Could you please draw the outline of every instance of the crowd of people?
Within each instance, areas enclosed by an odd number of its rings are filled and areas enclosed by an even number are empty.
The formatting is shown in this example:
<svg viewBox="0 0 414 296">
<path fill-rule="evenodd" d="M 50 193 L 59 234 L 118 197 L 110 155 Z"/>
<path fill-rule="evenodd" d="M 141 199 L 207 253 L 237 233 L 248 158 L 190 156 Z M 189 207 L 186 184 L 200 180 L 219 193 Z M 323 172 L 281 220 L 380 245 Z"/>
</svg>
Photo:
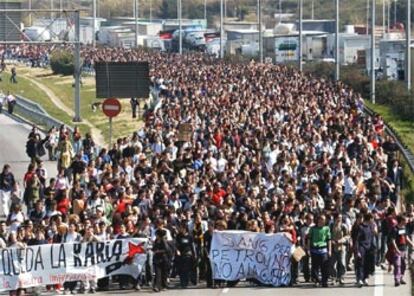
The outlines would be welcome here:
<svg viewBox="0 0 414 296">
<path fill-rule="evenodd" d="M 200 53 L 173 54 L 132 49 L 84 47 L 82 57 L 92 64 L 96 61 L 149 61 L 152 86 L 159 92 L 160 106 L 144 114 L 145 126 L 129 136 L 120 139 L 110 148 L 98 147 L 90 135 L 82 135 L 78 129 L 71 131 L 67 127 L 52 128 L 44 138 L 35 128 L 30 134 L 26 149 L 31 160 L 20 193 L 10 166 L 5 165 L 0 177 L 0 194 L 6 219 L 0 228 L 1 247 L 74 241 L 106 240 L 114 238 L 147 237 L 152 243 L 152 256 L 143 277 L 119 281 L 122 289 L 150 283 L 155 291 L 166 289 L 170 278 L 179 275 L 181 287 L 205 281 L 208 287 L 226 284 L 221 281 L 214 281 L 208 257 L 214 230 L 245 230 L 254 232 L 281 233 L 306 252 L 300 262 L 292 261 L 291 285 L 302 281 L 324 287 L 332 283 L 354 285 L 344 276 L 353 270 L 358 287 L 370 284 L 368 280 L 377 268 L 393 268 L 396 287 L 406 283 L 404 277 L 413 229 L 414 206 L 402 204 L 403 175 L 398 156 L 398 147 L 393 139 L 385 134 L 382 117 L 364 114 L 364 102 L 360 95 L 340 82 L 318 79 L 286 66 L 255 63 L 231 63 Z M 108 288 L 109 280 L 104 278 L 96 283 L 66 283 L 63 289 L 69 293 L 80 287 L 83 291 Z M 49 177 L 40 158 L 46 154 L 58 163 L 58 175 Z M 185 123 L 193 127 L 189 142 L 179 138 L 180 126 Z"/>
</svg>

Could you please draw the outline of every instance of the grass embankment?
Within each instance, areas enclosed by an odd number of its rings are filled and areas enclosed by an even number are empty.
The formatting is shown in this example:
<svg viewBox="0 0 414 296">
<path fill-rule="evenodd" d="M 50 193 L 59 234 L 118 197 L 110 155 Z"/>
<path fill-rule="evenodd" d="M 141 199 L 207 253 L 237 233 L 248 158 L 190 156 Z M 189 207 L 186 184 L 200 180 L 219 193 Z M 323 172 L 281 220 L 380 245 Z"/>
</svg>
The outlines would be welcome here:
<svg viewBox="0 0 414 296">
<path fill-rule="evenodd" d="M 2 79 L 0 83 L 0 90 L 5 94 L 9 91 L 13 94 L 18 95 L 31 100 L 41 105 L 48 114 L 57 119 L 70 126 L 72 126 L 72 118 L 68 114 L 54 106 L 51 100 L 47 94 L 27 79 L 18 75 L 17 79 L 18 83 L 14 84 L 10 83 L 10 73 L 4 73 L 1 75 Z M 33 119 L 27 118 L 31 121 Z"/>
<path fill-rule="evenodd" d="M 56 106 L 45 92 L 40 89 L 30 81 L 22 77 L 22 74 L 41 84 L 48 89 L 70 110 L 74 110 L 74 95 L 73 80 L 72 76 L 68 76 L 54 75 L 50 69 L 46 69 L 18 67 L 18 84 L 12 86 L 8 81 L 9 76 L 4 76 L 4 91 L 9 90 L 14 93 L 19 94 L 40 104 L 52 116 L 71 126 L 75 125 L 72 121 L 72 114 L 68 114 Z M 104 101 L 96 98 L 95 83 L 94 78 L 90 77 L 84 77 L 81 89 L 81 117 L 91 124 L 79 123 L 82 133 L 90 132 L 90 125 L 101 131 L 106 143 L 109 143 L 109 129 L 108 118 L 101 112 L 101 106 L 99 106 L 96 112 L 92 112 L 92 104 L 98 102 Z M 133 120 L 131 114 L 131 107 L 128 100 L 122 100 L 122 111 L 120 115 L 113 119 L 113 140 L 122 137 L 130 135 L 142 126 L 142 120 Z"/>
<path fill-rule="evenodd" d="M 377 113 L 381 115 L 387 124 L 396 132 L 403 143 L 403 145 L 407 146 L 414 153 L 414 120 L 403 120 L 396 114 L 392 111 L 391 107 L 385 105 L 377 104 L 373 104 L 366 100 L 366 105 L 372 110 Z M 411 171 L 403 157 L 401 157 L 401 162 L 403 166 L 404 170 L 404 177 L 406 185 L 403 191 L 403 195 L 405 196 L 407 202 L 414 203 L 414 175 Z"/>
<path fill-rule="evenodd" d="M 83 85 L 81 88 L 81 117 L 85 119 L 102 132 L 105 142 L 109 143 L 109 129 L 108 118 L 102 113 L 100 105 L 95 113 L 92 110 L 92 104 L 98 102 L 103 102 L 103 100 L 96 98 L 95 82 L 93 77 L 83 77 Z M 66 106 L 72 110 L 74 110 L 74 102 L 73 95 L 74 91 L 73 84 L 73 80 L 71 76 L 64 77 L 59 75 L 53 75 L 51 70 L 43 70 L 42 73 L 37 73 L 29 69 L 31 77 L 51 90 L 63 103 Z M 113 119 L 113 139 L 131 135 L 133 131 L 137 130 L 142 124 L 142 122 L 137 120 L 132 120 L 131 111 L 131 107 L 128 100 L 122 100 L 122 111 L 119 116 Z"/>
</svg>

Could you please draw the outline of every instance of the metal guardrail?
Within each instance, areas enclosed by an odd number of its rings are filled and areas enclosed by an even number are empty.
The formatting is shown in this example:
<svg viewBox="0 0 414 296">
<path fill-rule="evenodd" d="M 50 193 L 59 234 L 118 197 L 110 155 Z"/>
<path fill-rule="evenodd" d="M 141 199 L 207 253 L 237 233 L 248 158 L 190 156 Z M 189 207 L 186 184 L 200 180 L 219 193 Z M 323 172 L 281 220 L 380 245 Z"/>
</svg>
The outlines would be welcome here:
<svg viewBox="0 0 414 296">
<path fill-rule="evenodd" d="M 401 139 L 387 123 L 383 123 L 385 124 L 385 130 L 387 134 L 394 138 L 395 141 L 398 147 L 400 152 L 406 161 L 412 173 L 414 174 L 414 156 L 412 152 L 408 149 L 408 147 L 403 144 Z M 364 106 L 364 111 L 368 114 L 372 116 L 377 113 L 370 109 L 366 106 Z"/>
<path fill-rule="evenodd" d="M 42 106 L 30 100 L 20 96 L 16 96 L 16 101 L 17 103 L 15 107 L 15 111 L 16 113 L 34 124 L 44 127 L 45 129 L 49 129 L 53 127 L 59 128 L 62 124 L 63 125 L 67 126 L 67 125 L 51 116 L 44 110 Z M 71 131 L 73 129 L 68 126 Z"/>
</svg>

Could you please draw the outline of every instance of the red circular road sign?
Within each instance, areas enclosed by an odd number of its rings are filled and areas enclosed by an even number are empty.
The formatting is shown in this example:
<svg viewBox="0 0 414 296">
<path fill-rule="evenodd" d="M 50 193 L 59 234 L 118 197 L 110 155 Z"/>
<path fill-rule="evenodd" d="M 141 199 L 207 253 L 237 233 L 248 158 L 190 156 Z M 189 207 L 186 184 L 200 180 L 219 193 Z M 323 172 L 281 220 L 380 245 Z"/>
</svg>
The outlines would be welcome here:
<svg viewBox="0 0 414 296">
<path fill-rule="evenodd" d="M 111 117 L 116 117 L 121 111 L 121 104 L 118 99 L 112 98 L 108 98 L 110 99 L 107 99 L 103 102 L 102 107 L 103 113 L 108 117 L 113 118 Z"/>
</svg>

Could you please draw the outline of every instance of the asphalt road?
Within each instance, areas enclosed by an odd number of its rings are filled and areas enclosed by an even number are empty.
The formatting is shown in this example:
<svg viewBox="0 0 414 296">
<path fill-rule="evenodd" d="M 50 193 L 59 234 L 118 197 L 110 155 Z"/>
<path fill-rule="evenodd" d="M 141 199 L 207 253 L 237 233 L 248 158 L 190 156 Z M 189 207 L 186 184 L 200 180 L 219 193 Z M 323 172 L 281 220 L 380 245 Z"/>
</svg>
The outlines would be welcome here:
<svg viewBox="0 0 414 296">
<path fill-rule="evenodd" d="M 175 296 L 192 296 L 196 295 L 207 296 L 249 296 L 253 295 L 262 296 L 319 296 L 356 296 L 360 295 L 369 296 L 407 296 L 411 295 L 411 283 L 398 287 L 394 287 L 393 274 L 378 269 L 375 276 L 370 278 L 368 287 L 359 288 L 355 286 L 355 281 L 353 272 L 349 272 L 345 278 L 345 286 L 331 285 L 327 288 L 316 288 L 311 284 L 305 283 L 300 281 L 295 287 L 283 288 L 273 288 L 253 286 L 245 282 L 240 282 L 235 288 L 219 288 L 215 289 L 205 288 L 204 282 L 197 287 L 182 289 L 176 287 L 177 279 L 172 280 L 171 288 L 165 291 L 158 293 L 153 292 L 149 287 L 143 287 L 141 291 L 129 290 L 117 290 L 117 285 L 113 286 L 113 290 L 105 292 L 99 292 L 95 294 L 104 296 L 109 295 L 148 295 Z M 56 295 L 53 293 L 44 291 L 41 295 Z M 406 273 L 406 279 L 409 283 L 409 275 Z"/>
<path fill-rule="evenodd" d="M 16 121 L 3 114 L 0 114 L 0 170 L 3 169 L 4 164 L 10 164 L 15 177 L 19 184 L 22 184 L 23 177 L 26 171 L 30 161 L 25 151 L 25 147 L 28 135 L 30 133 L 31 127 L 30 126 Z M 57 167 L 55 162 L 44 161 L 48 173 L 48 177 L 57 176 Z M 47 157 L 43 157 L 43 161 L 47 159 Z"/>
<path fill-rule="evenodd" d="M 248 296 L 256 294 L 261 295 L 296 296 L 310 296 L 314 295 L 335 296 L 354 296 L 358 295 L 375 296 L 406 296 L 411 295 L 411 282 L 407 273 L 406 280 L 409 284 L 398 287 L 394 287 L 393 276 L 385 271 L 378 270 L 375 277 L 370 278 L 370 286 L 361 288 L 356 287 L 353 273 L 349 272 L 345 280 L 346 284 L 342 287 L 332 285 L 328 288 L 315 288 L 312 284 L 300 283 L 296 286 L 291 288 L 267 288 L 252 286 L 246 283 L 241 283 L 235 288 L 208 289 L 202 284 L 195 288 L 182 289 L 174 288 L 176 280 L 171 284 L 172 288 L 159 294 L 169 296 L 192 296 L 196 295 L 211 296 L 216 296 L 220 295 L 229 296 Z M 27 136 L 30 131 L 31 127 L 13 120 L 0 113 L 0 168 L 6 163 L 10 164 L 17 180 L 21 181 L 29 163 L 28 157 L 25 152 L 25 144 L 27 140 Z M 142 291 L 127 290 L 125 291 L 115 290 L 97 293 L 96 295 L 117 295 L 121 294 L 128 295 L 136 295 L 155 294 L 149 287 L 143 287 Z M 56 176 L 56 163 L 46 161 L 45 163 L 49 176 Z M 54 295 L 54 293 L 43 292 L 42 295 Z"/>
</svg>

